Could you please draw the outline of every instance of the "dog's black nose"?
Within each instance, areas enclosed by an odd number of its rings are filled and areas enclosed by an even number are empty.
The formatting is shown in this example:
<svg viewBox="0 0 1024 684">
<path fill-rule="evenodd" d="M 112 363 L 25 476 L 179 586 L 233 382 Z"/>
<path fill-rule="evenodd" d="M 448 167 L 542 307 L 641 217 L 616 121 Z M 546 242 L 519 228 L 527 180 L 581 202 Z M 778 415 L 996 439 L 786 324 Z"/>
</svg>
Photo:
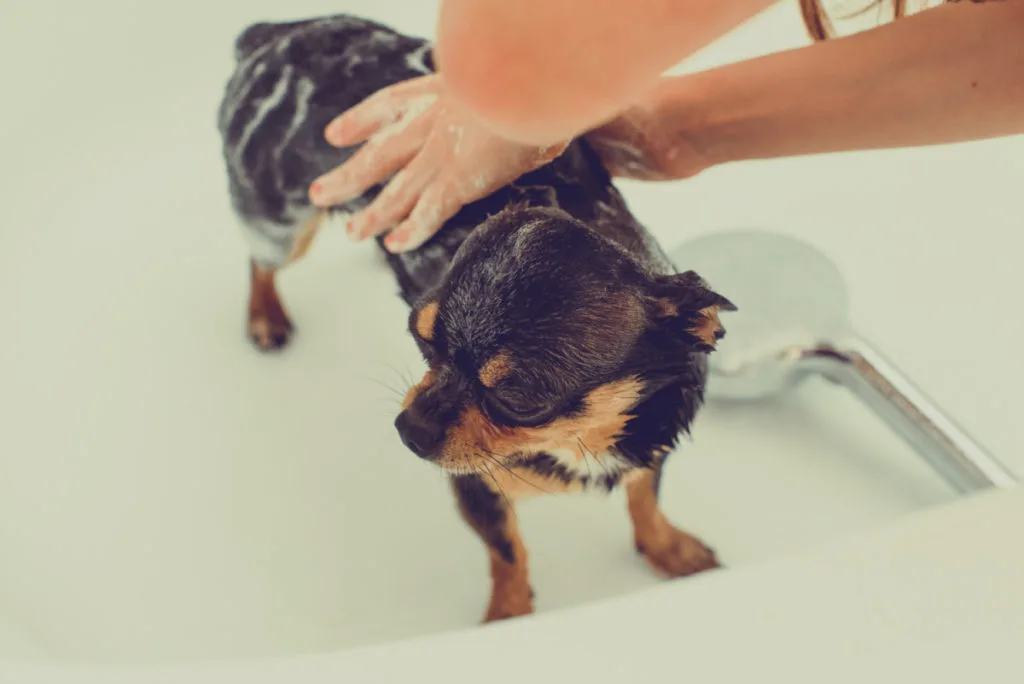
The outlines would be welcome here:
<svg viewBox="0 0 1024 684">
<path fill-rule="evenodd" d="M 445 433 L 443 428 L 435 423 L 428 422 L 411 412 L 407 410 L 399 414 L 395 421 L 395 426 L 404 444 L 414 453 L 421 458 L 430 459 L 435 457 L 438 448 L 444 440 Z"/>
</svg>

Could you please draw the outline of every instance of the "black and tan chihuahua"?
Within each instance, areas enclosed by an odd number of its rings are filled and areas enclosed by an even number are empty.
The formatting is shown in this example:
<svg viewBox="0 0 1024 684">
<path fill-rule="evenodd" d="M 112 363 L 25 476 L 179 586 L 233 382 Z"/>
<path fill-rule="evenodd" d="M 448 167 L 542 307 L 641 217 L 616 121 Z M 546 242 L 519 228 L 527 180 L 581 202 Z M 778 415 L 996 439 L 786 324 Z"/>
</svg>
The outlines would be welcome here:
<svg viewBox="0 0 1024 684">
<path fill-rule="evenodd" d="M 409 450 L 448 471 L 461 515 L 485 542 L 491 561 L 492 593 L 485 621 L 529 614 L 533 608 L 526 549 L 517 529 L 514 501 L 535 494 L 626 487 L 637 550 L 662 574 L 674 578 L 717 567 L 715 553 L 696 538 L 673 526 L 658 507 L 659 480 L 665 460 L 692 422 L 702 402 L 708 356 L 723 333 L 717 312 L 736 308 L 692 272 L 678 273 L 643 226 L 633 217 L 593 148 L 578 138 L 559 158 L 462 210 L 432 239 L 414 252 L 387 255 L 405 301 L 412 307 L 408 325 L 429 369 L 407 396 L 394 425 Z M 274 287 L 275 272 L 304 254 L 324 216 L 307 201 L 309 183 L 353 154 L 355 149 L 335 149 L 322 138 L 329 120 L 381 88 L 432 71 L 431 45 L 370 21 L 341 15 L 287 23 L 262 23 L 247 28 L 236 40 L 236 66 L 218 113 L 231 197 L 251 245 L 250 337 L 263 350 L 281 348 L 293 329 Z M 382 189 L 378 186 L 333 211 L 352 212 L 366 205 Z"/>
</svg>

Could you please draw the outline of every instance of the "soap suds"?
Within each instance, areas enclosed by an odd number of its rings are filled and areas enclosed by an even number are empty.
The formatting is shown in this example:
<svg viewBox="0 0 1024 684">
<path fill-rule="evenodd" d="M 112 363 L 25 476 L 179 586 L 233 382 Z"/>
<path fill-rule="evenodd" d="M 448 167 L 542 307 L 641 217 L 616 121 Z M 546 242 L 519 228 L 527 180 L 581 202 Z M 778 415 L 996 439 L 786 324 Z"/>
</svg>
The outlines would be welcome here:
<svg viewBox="0 0 1024 684">
<path fill-rule="evenodd" d="M 425 62 L 426 56 L 431 47 L 430 43 L 426 43 L 405 57 L 406 64 L 409 68 L 424 74 L 428 74 L 432 71 L 427 67 Z"/>
<path fill-rule="evenodd" d="M 455 143 L 453 152 L 456 157 L 460 155 L 464 130 L 461 126 L 457 126 L 453 124 L 447 127 L 447 131 L 455 137 Z"/>
<path fill-rule="evenodd" d="M 437 93 L 427 93 L 411 98 L 405 107 L 397 112 L 393 109 L 391 100 L 382 98 L 367 114 L 371 120 L 380 121 L 392 120 L 371 137 L 368 142 L 376 146 L 405 130 L 409 125 L 432 106 L 437 100 Z M 397 119 L 393 118 L 397 115 Z"/>
</svg>

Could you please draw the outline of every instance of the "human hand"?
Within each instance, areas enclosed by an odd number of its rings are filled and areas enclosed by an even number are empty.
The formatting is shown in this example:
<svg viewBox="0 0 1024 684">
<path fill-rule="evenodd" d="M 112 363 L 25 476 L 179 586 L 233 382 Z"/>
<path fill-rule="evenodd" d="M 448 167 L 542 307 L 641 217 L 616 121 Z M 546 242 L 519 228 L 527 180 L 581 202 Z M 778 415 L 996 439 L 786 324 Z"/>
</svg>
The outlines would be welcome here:
<svg viewBox="0 0 1024 684">
<path fill-rule="evenodd" d="M 360 240 L 390 231 L 384 246 L 393 253 L 418 248 L 465 205 L 483 197 L 559 156 L 568 144 L 543 148 L 511 142 L 495 135 L 456 104 L 446 92 L 440 76 L 433 74 L 396 84 L 378 92 L 333 120 L 324 133 L 329 143 L 341 147 L 366 142 L 348 161 L 320 177 L 310 188 L 310 197 L 315 206 L 326 207 L 354 198 L 376 184 L 391 178 L 377 197 L 350 220 L 346 230 L 351 238 Z"/>
</svg>

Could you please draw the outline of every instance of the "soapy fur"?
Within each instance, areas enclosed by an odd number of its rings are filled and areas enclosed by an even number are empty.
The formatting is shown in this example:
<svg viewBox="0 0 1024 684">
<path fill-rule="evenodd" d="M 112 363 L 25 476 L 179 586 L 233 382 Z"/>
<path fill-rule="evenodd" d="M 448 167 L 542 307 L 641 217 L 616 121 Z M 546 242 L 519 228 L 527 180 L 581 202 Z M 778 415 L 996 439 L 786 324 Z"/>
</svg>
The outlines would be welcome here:
<svg viewBox="0 0 1024 684">
<path fill-rule="evenodd" d="M 374 22 L 346 14 L 292 22 L 249 26 L 235 42 L 236 68 L 227 85 L 218 116 L 231 200 L 254 264 L 271 272 L 287 265 L 296 233 L 318 212 L 308 199 L 310 183 L 354 155 L 362 146 L 336 148 L 324 139 L 324 129 L 336 116 L 392 85 L 434 73 L 432 47 L 428 41 L 403 35 Z M 464 239 L 483 218 L 527 197 L 543 196 L 548 206 L 560 205 L 632 246 L 639 240 L 663 272 L 671 269 L 666 256 L 632 216 L 586 141 L 580 139 L 550 163 L 462 209 L 429 239 L 420 230 L 413 239 L 425 241 L 417 250 L 386 255 L 398 278 L 403 296 L 409 303 L 436 283 Z M 349 217 L 367 206 L 383 189 L 378 185 L 329 209 L 331 213 Z M 410 125 L 430 108 L 432 93 L 413 95 L 415 117 L 405 116 L 392 126 Z M 412 218 L 432 218 L 424 212 L 442 212 L 443 198 L 437 198 Z M 493 183 L 492 179 L 478 173 L 468 181 L 477 192 Z M 613 211 L 598 211 L 595 201 L 605 202 Z M 382 115 L 392 109 L 381 106 Z M 379 135 L 388 135 L 385 125 Z"/>
</svg>

